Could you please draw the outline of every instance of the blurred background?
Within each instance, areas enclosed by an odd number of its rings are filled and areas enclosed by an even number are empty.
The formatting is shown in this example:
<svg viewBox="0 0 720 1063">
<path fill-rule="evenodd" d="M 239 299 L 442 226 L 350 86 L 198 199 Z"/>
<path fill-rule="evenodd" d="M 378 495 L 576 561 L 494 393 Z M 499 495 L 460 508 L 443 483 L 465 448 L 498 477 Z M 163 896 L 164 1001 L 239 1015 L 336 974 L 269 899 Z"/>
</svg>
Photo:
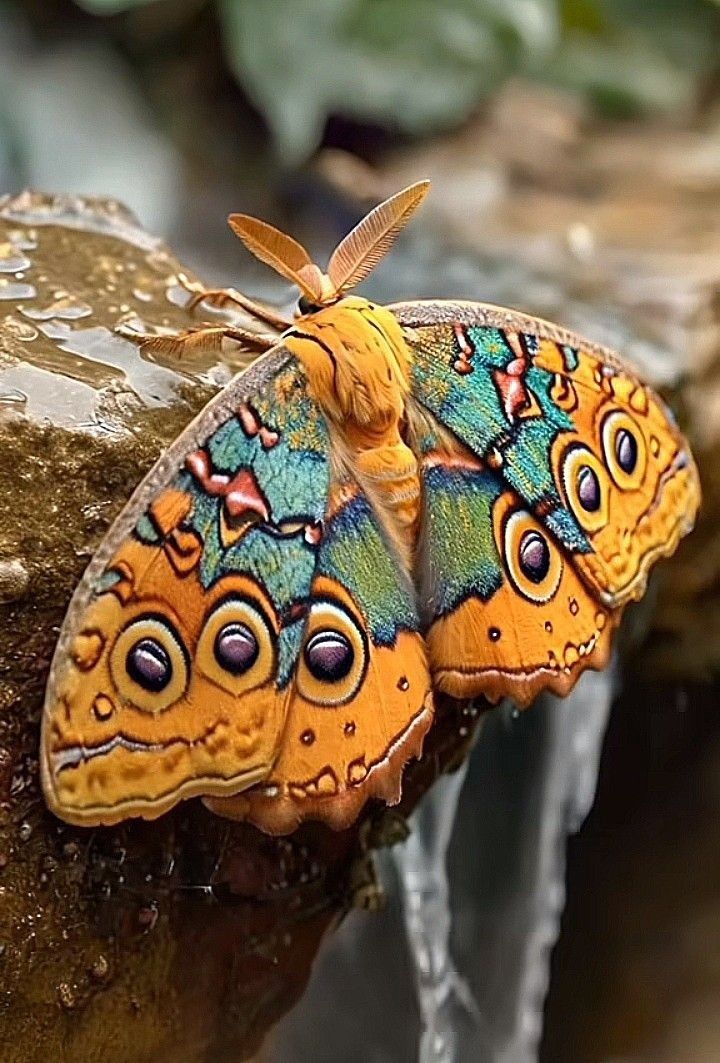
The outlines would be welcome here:
<svg viewBox="0 0 720 1063">
<path fill-rule="evenodd" d="M 420 177 L 431 177 L 434 191 L 420 221 L 366 289 L 385 299 L 448 294 L 519 306 L 623 349 L 672 402 L 699 456 L 706 504 L 699 529 L 654 584 L 648 604 L 630 616 L 620 640 L 622 661 L 591 813 L 580 827 L 592 795 L 605 710 L 596 719 L 576 816 L 562 821 L 573 834 L 558 861 L 556 916 L 567 901 L 548 973 L 533 987 L 538 1015 L 523 1041 L 547 1063 L 622 1060 L 720 1060 L 720 697 L 720 290 L 720 4 L 713 0 L 29 0 L 0 0 L 0 192 L 24 189 L 112 197 L 123 202 L 211 286 L 229 283 L 283 303 L 290 294 L 244 255 L 224 223 L 231 210 L 256 213 L 288 228 L 321 256 L 373 201 Z M 490 891 L 496 911 L 522 881 L 546 882 L 532 870 L 482 879 L 495 854 L 474 853 L 473 817 L 486 800 L 514 801 L 512 787 L 483 783 L 501 771 L 479 748 L 460 807 L 464 844 L 451 852 L 454 916 L 481 911 Z M 397 1029 L 419 1024 L 409 976 L 383 988 L 382 1000 L 358 1002 L 355 1037 L 373 1017 L 372 1051 L 349 1050 L 338 1025 L 336 1051 L 349 1060 L 415 1058 L 411 1040 L 397 1041 Z M 321 962 L 307 1007 L 277 1040 L 277 1059 L 337 1059 L 305 1036 L 313 1020 L 338 1002 L 332 972 Z M 382 951 L 390 939 L 365 919 L 355 940 Z M 551 741 L 508 714 L 502 726 L 529 742 Z M 553 762 L 568 795 L 575 790 L 569 756 Z M 507 772 L 522 772 L 515 734 L 508 739 Z M 482 1058 L 513 1061 L 530 1057 L 498 1049 Z M 494 964 L 523 942 L 499 940 Z M 556 918 L 544 942 L 544 968 L 558 927 Z M 469 977 L 480 998 L 483 971 Z M 532 793 L 543 792 L 547 759 Z M 532 803 L 517 807 L 517 815 L 532 816 Z"/>
</svg>

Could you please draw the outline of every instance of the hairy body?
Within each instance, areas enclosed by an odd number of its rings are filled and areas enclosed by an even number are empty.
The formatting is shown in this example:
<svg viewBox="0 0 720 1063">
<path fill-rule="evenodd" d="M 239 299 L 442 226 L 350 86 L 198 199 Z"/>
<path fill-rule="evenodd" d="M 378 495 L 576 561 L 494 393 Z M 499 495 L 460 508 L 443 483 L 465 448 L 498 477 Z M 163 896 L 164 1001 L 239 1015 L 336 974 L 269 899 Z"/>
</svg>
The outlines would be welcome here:
<svg viewBox="0 0 720 1063">
<path fill-rule="evenodd" d="M 407 558 L 411 557 L 417 536 L 420 499 L 420 484 L 417 458 L 407 441 L 407 404 L 410 388 L 411 354 L 397 320 L 391 312 L 366 300 L 351 296 L 330 307 L 299 317 L 296 324 L 284 337 L 284 345 L 297 356 L 307 372 L 310 393 L 320 406 L 333 427 L 337 453 L 349 462 L 352 471 L 381 507 L 389 530 Z"/>
</svg>

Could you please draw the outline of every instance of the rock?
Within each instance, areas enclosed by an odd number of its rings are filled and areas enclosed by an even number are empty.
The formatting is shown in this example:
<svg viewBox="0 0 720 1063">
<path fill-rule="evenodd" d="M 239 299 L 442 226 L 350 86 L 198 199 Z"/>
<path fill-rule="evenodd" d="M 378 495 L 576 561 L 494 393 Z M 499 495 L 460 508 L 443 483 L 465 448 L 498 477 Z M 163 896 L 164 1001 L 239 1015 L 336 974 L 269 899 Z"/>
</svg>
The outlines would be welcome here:
<svg viewBox="0 0 720 1063">
<path fill-rule="evenodd" d="M 304 988 L 320 940 L 347 908 L 368 846 L 355 829 L 338 835 L 310 824 L 288 839 L 270 839 L 252 828 L 215 817 L 193 800 L 152 824 L 133 821 L 111 829 L 81 830 L 62 825 L 44 807 L 38 777 L 39 720 L 45 680 L 57 632 L 73 588 L 110 523 L 148 467 L 242 361 L 235 353 L 188 359 L 181 364 L 144 359 L 135 344 L 112 331 L 120 319 L 175 329 L 189 325 L 177 259 L 115 202 L 25 195 L 0 199 L 0 683 L 0 932 L 2 969 L 0 1055 L 4 1063 L 102 1059 L 107 1063 L 245 1058 Z M 407 790 L 407 809 L 458 749 L 457 708 L 450 706 Z"/>
</svg>

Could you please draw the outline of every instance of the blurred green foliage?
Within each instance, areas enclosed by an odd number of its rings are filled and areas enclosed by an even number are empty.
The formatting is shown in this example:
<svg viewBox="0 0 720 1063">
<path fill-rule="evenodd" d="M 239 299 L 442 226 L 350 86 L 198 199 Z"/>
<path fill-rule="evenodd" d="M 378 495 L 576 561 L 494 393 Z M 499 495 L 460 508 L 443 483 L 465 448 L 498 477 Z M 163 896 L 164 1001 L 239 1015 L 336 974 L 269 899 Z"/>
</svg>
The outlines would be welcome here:
<svg viewBox="0 0 720 1063">
<path fill-rule="evenodd" d="M 720 0 L 205 0 L 212 3 L 221 26 L 227 60 L 235 76 L 268 122 L 281 158 L 296 163 L 318 146 L 329 115 L 341 115 L 415 136 L 459 123 L 508 77 L 519 74 L 571 88 L 587 95 L 604 113 L 629 114 L 645 110 L 674 111 L 692 106 L 700 88 L 720 70 Z M 102 15 L 115 15 L 152 4 L 156 24 L 165 12 L 175 26 L 185 10 L 194 15 L 203 0 L 75 0 L 85 10 Z"/>
</svg>

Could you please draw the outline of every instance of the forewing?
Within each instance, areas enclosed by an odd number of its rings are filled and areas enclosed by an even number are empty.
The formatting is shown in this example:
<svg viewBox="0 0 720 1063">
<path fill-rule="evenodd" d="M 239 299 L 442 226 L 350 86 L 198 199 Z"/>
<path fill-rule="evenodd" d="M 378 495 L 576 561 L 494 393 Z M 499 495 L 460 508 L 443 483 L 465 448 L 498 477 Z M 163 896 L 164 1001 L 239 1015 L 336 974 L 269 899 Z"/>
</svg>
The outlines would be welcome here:
<svg viewBox="0 0 720 1063">
<path fill-rule="evenodd" d="M 304 818 L 319 818 L 337 828 L 349 825 L 370 796 L 397 802 L 405 763 L 419 753 L 433 716 L 430 682 L 412 585 L 367 497 L 347 470 L 333 474 L 332 444 L 324 418 L 307 392 L 305 375 L 291 355 L 278 348 L 230 385 L 170 449 L 136 492 L 86 572 L 63 626 L 47 692 L 42 735 L 43 782 L 50 807 L 61 817 L 82 824 L 111 823 L 129 816 L 156 817 L 184 798 L 201 795 L 221 814 L 250 819 L 269 832 L 289 831 Z M 252 787 L 247 799 L 234 796 Z"/>
<path fill-rule="evenodd" d="M 292 355 L 278 347 L 230 384 L 185 431 L 145 479 L 95 555 L 73 599 L 60 635 L 47 689 L 42 732 L 42 778 L 49 805 L 61 817 L 80 824 L 111 823 L 129 816 L 156 817 L 182 798 L 200 794 L 231 794 L 267 776 L 276 758 L 286 718 L 288 694 L 297 648 L 294 628 L 286 622 L 297 602 L 307 599 L 317 561 L 318 533 L 328 505 L 329 442 L 324 420 L 306 392 L 305 380 Z"/>
<path fill-rule="evenodd" d="M 642 594 L 649 569 L 658 558 L 673 552 L 681 536 L 691 529 L 700 498 L 698 476 L 689 449 L 665 405 L 616 354 L 549 323 L 482 303 L 403 303 L 390 308 L 399 319 L 413 354 L 412 396 L 507 486 L 571 556 L 584 581 L 602 604 L 613 609 Z"/>
</svg>

